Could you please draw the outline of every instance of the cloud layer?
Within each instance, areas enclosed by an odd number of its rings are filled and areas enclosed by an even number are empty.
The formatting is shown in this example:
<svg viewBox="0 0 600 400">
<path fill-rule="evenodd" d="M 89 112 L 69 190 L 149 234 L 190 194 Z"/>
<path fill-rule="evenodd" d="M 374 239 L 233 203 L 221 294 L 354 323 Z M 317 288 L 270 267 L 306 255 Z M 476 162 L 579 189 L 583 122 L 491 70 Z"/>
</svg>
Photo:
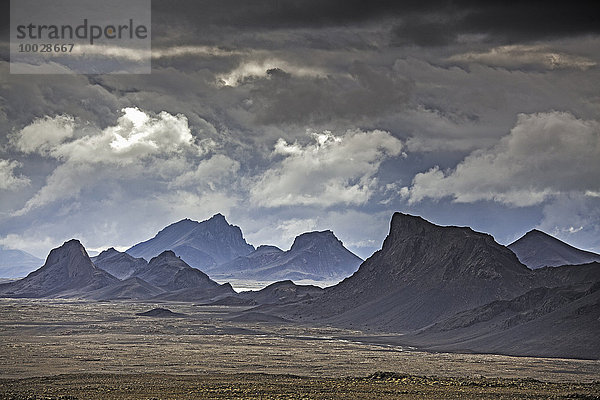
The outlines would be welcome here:
<svg viewBox="0 0 600 400">
<path fill-rule="evenodd" d="M 474 151 L 454 168 L 444 171 L 437 166 L 415 176 L 411 186 L 403 188 L 403 194 L 413 203 L 429 198 L 438 199 L 450 196 L 455 202 L 468 203 L 484 200 L 491 200 L 514 206 L 529 206 L 541 203 L 551 197 L 567 193 L 583 193 L 600 190 L 600 125 L 599 121 L 578 119 L 570 113 L 558 112 L 523 114 L 519 115 L 516 126 L 491 149 Z"/>
<path fill-rule="evenodd" d="M 296 205 L 308 205 L 331 206 L 337 204 L 365 204 L 377 187 L 377 180 L 375 176 L 382 162 L 391 157 L 398 156 L 402 150 L 402 143 L 387 132 L 376 130 L 367 132 L 359 131 L 350 131 L 340 136 L 327 132 L 312 134 L 312 142 L 305 145 L 297 143 L 290 144 L 281 138 L 277 143 L 273 152 L 273 157 L 278 157 L 282 159 L 254 181 L 250 193 L 252 202 L 258 206 L 272 207 Z"/>
</svg>

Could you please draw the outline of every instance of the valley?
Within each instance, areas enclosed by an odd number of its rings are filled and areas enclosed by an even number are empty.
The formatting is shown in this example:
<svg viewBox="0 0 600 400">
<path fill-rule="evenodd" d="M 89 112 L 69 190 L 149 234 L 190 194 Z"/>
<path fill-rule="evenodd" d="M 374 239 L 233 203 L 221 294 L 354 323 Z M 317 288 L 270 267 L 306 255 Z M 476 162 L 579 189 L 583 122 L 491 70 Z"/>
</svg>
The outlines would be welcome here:
<svg viewBox="0 0 600 400">
<path fill-rule="evenodd" d="M 347 398 L 369 398 L 369 393 L 380 393 L 382 398 L 440 398 L 456 392 L 457 398 L 501 398 L 525 393 L 535 398 L 547 398 L 550 394 L 598 396 L 600 391 L 597 381 L 600 374 L 600 361 L 436 352 L 428 352 L 386 343 L 395 334 L 387 337 L 365 331 L 336 328 L 309 323 L 237 321 L 233 319 L 248 307 L 200 306 L 188 303 L 168 303 L 119 301 L 101 302 L 49 299 L 1 299 L 0 308 L 3 317 L 0 323 L 0 372 L 0 398 L 24 398 L 37 394 L 52 398 L 70 395 L 79 398 L 164 398 L 184 397 L 195 391 L 197 398 L 226 398 L 233 393 L 249 397 L 258 392 L 273 398 L 306 395 L 310 398 L 335 398 L 335 394 L 347 393 Z M 167 308 L 184 316 L 169 318 L 136 316 L 157 307 Z M 396 373 L 364 379 L 378 371 L 388 371 Z"/>
</svg>

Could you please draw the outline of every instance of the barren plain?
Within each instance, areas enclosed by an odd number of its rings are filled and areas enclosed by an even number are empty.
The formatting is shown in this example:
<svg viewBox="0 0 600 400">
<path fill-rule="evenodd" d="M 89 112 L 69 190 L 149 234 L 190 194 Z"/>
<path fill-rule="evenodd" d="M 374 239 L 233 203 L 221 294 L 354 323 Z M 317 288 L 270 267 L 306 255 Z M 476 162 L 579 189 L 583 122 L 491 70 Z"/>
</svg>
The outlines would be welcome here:
<svg viewBox="0 0 600 400">
<path fill-rule="evenodd" d="M 386 344 L 386 335 L 316 325 L 311 323 L 261 322 L 233 320 L 245 307 L 205 306 L 188 303 L 161 303 L 122 301 L 100 302 L 48 299 L 0 299 L 0 398 L 305 398 L 600 398 L 600 361 L 477 354 L 432 353 Z M 160 306 L 186 316 L 162 318 L 135 315 Z"/>
</svg>

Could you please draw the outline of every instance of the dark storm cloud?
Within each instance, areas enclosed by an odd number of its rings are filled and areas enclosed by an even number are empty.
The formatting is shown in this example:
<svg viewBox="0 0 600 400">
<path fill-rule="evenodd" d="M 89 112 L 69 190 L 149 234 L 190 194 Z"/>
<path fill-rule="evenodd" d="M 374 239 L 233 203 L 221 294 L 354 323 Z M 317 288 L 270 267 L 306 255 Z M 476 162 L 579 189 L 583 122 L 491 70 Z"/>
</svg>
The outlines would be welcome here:
<svg viewBox="0 0 600 400">
<path fill-rule="evenodd" d="M 501 1 L 474 1 L 470 0 L 456 1 L 439 0 L 423 1 L 329 1 L 311 0 L 289 1 L 265 0 L 249 2 L 230 0 L 216 2 L 181 0 L 177 1 L 153 1 L 153 14 L 161 17 L 153 19 L 153 29 L 159 33 L 158 37 L 187 40 L 178 34 L 177 27 L 183 27 L 187 33 L 205 34 L 205 40 L 218 40 L 218 31 L 244 31 L 311 28 L 315 29 L 328 27 L 365 25 L 387 21 L 393 24 L 390 43 L 398 45 L 437 46 L 454 42 L 462 34 L 485 35 L 487 39 L 495 42 L 514 43 L 568 36 L 600 33 L 600 7 L 597 2 L 567 2 L 527 1 L 512 3 Z M 202 36 L 196 36 L 197 40 L 203 41 Z"/>
<path fill-rule="evenodd" d="M 353 120 L 380 115 L 392 110 L 399 110 L 409 97 L 412 86 L 411 82 L 401 77 L 391 74 L 389 70 L 377 69 L 362 63 L 357 62 L 350 66 L 348 73 L 336 76 L 314 77 L 294 77 L 280 69 L 268 70 L 268 77 L 254 82 L 254 87 L 250 92 L 253 102 L 249 109 L 256 117 L 259 123 L 316 123 L 329 122 L 337 118 Z"/>
</svg>

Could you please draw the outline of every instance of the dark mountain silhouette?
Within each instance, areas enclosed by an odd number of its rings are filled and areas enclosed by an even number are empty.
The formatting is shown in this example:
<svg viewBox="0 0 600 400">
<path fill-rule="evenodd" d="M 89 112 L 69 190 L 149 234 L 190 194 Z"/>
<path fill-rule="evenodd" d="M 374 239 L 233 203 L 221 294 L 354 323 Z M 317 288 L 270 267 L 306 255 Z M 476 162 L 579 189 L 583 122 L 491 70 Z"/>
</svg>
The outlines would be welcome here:
<svg viewBox="0 0 600 400">
<path fill-rule="evenodd" d="M 135 277 L 139 278 L 152 285 L 166 291 L 157 297 L 159 299 L 177 301 L 193 301 L 235 294 L 235 292 L 229 284 L 221 285 L 209 278 L 206 274 L 199 270 L 190 266 L 173 252 L 169 250 L 162 253 L 152 259 L 145 268 L 137 271 Z"/>
<path fill-rule="evenodd" d="M 250 245 L 244 240 L 240 228 L 229 224 L 223 215 L 217 214 L 207 220 L 200 222 L 185 219 L 168 226 L 162 230 L 153 238 L 147 241 L 138 244 L 125 251 L 133 257 L 141 257 L 150 260 L 166 250 L 171 250 L 192 267 L 202 269 L 227 262 L 239 256 L 246 255 L 254 251 L 254 247 Z"/>
<path fill-rule="evenodd" d="M 16 249 L 10 249 L 0 245 L 0 278 L 19 278 L 24 277 L 28 274 L 41 266 L 44 261 L 24 251 Z"/>
<path fill-rule="evenodd" d="M 383 336 L 380 342 L 417 346 L 437 351 L 467 351 L 525 355 L 600 358 L 600 338 L 600 263 L 545 268 L 531 270 L 524 266 L 509 249 L 496 243 L 491 236 L 466 228 L 437 226 L 417 217 L 396 213 L 392 218 L 390 232 L 381 249 L 363 263 L 355 274 L 313 298 L 286 304 L 260 305 L 253 310 L 294 320 L 314 320 L 339 326 L 370 329 L 375 331 L 405 333 L 399 336 Z"/>
<path fill-rule="evenodd" d="M 50 252 L 44 265 L 21 280 L 11 283 L 0 285 L 0 295 L 4 297 L 72 297 L 119 282 L 118 279 L 93 264 L 84 248 L 78 240 L 72 239 Z"/>
<path fill-rule="evenodd" d="M 261 246 L 254 252 L 208 270 L 211 275 L 223 279 L 281 280 L 285 279 L 338 280 L 348 276 L 355 272 L 362 260 L 344 247 L 342 242 L 330 230 L 319 232 L 308 232 L 296 237 L 292 246 L 289 251 L 283 251 L 273 246 Z"/>
<path fill-rule="evenodd" d="M 325 293 L 315 301 L 287 311 L 299 317 L 308 314 L 336 324 L 362 326 L 390 331 L 407 331 L 424 327 L 460 312 L 495 300 L 512 298 L 532 288 L 533 282 L 531 271 L 519 262 L 514 253 L 496 242 L 490 235 L 475 232 L 469 228 L 436 226 L 419 217 L 395 213 L 392 218 L 389 234 L 385 240 L 381 249 L 363 263 L 355 274 L 336 285 L 326 289 Z"/>
<path fill-rule="evenodd" d="M 148 264 L 147 261 L 142 258 L 135 258 L 126 253 L 117 251 L 113 248 L 110 248 L 91 258 L 92 262 L 98 267 L 108 272 L 112 275 L 120 279 L 126 279 L 132 276 L 139 270 L 144 268 Z"/>
<path fill-rule="evenodd" d="M 578 249 L 556 238 L 541 231 L 535 229 L 528 232 L 522 237 L 508 246 L 517 256 L 521 262 L 530 268 L 535 269 L 547 266 L 554 266 L 584 264 L 594 261 L 600 261 L 600 254 L 595 253 Z"/>
</svg>

